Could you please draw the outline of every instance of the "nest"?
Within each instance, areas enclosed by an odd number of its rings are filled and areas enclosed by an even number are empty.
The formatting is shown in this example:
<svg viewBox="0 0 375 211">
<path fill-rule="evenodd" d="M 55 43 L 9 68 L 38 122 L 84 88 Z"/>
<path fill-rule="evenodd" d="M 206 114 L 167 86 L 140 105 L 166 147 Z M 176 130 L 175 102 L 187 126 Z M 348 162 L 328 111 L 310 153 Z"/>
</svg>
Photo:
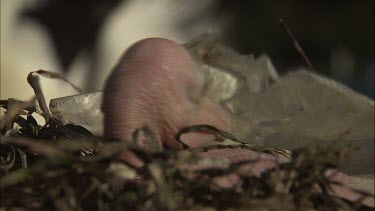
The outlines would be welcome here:
<svg viewBox="0 0 375 211">
<path fill-rule="evenodd" d="M 252 209 L 261 210 L 349 210 L 362 209 L 360 200 L 356 202 L 347 201 L 329 193 L 330 183 L 324 172 L 335 167 L 354 149 L 349 147 L 341 150 L 334 150 L 328 147 L 317 147 L 303 148 L 292 152 L 291 162 L 280 165 L 276 168 L 265 171 L 258 177 L 241 174 L 239 168 L 247 163 L 229 163 L 206 169 L 195 170 L 193 180 L 188 172 L 181 168 L 182 163 L 197 162 L 197 156 L 183 156 L 179 151 L 163 150 L 145 150 L 133 144 L 104 139 L 93 135 L 82 126 L 69 124 L 65 125 L 46 112 L 39 86 L 33 83 L 34 89 L 42 111 L 35 108 L 34 99 L 29 102 L 21 102 L 11 99 L 0 102 L 3 108 L 7 109 L 7 114 L 2 122 L 2 132 L 0 145 L 1 173 L 1 209 L 10 210 L 16 208 L 42 210 L 248 210 Z M 240 185 L 230 188 L 220 188 L 212 185 L 212 177 L 229 175 L 234 173 L 240 175 L 242 181 Z M 144 168 L 136 168 L 128 163 L 119 161 L 119 155 L 130 150 L 145 163 Z M 46 121 L 46 125 L 40 126 L 33 116 L 36 112 L 44 116 Z M 263 150 L 260 148 L 252 147 L 248 150 Z M 369 195 L 361 192 L 365 198 Z M 215 130 L 212 126 L 207 128 Z M 197 128 L 191 127 L 190 131 Z M 186 128 L 183 132 L 189 132 Z"/>
</svg>

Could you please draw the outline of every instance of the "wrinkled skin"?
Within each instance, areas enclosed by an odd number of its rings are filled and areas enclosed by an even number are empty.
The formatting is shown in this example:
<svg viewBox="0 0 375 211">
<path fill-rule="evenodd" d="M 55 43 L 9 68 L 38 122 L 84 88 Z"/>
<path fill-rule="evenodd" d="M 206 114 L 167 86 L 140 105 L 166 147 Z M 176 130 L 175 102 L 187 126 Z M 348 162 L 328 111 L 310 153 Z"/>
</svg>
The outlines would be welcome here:
<svg viewBox="0 0 375 211">
<path fill-rule="evenodd" d="M 125 140 L 131 140 L 131 136 L 135 129 L 145 126 L 150 127 L 159 140 L 162 140 L 165 147 L 179 149 L 181 147 L 180 143 L 176 142 L 174 136 L 183 127 L 196 124 L 209 124 L 225 131 L 230 131 L 230 118 L 228 114 L 224 109 L 207 99 L 201 97 L 201 92 L 203 80 L 198 71 L 196 71 L 195 65 L 188 52 L 181 46 L 171 41 L 157 38 L 149 38 L 141 41 L 133 45 L 126 53 L 108 79 L 105 89 L 103 109 L 105 116 L 104 122 L 105 130 L 105 136 Z M 186 138 L 189 145 L 194 147 L 205 143 L 212 139 L 212 136 L 200 134 L 200 136 L 193 134 Z"/>
<path fill-rule="evenodd" d="M 162 141 L 161 146 L 165 148 L 181 149 L 181 144 L 174 139 L 179 130 L 189 125 L 208 124 L 224 131 L 231 131 L 230 115 L 223 108 L 201 95 L 203 80 L 188 52 L 181 46 L 169 40 L 157 38 L 149 38 L 141 41 L 133 45 L 125 54 L 108 79 L 105 87 L 103 105 L 105 133 L 106 137 L 128 141 L 132 140 L 132 135 L 135 130 L 144 126 L 148 126 L 156 136 L 157 139 Z M 242 149 L 219 149 L 199 154 L 203 157 L 225 157 L 234 162 L 257 159 L 261 162 L 250 166 L 255 176 L 267 169 L 275 167 L 279 163 L 289 162 L 287 158 L 282 156 L 273 156 Z M 209 143 L 215 138 L 212 134 L 192 133 L 183 137 L 183 141 L 192 148 Z M 336 187 L 333 194 L 354 201 L 360 197 L 346 188 Z M 238 182 L 239 176 L 232 175 L 228 178 L 218 178 L 217 183 L 225 188 Z M 126 153 L 120 158 L 141 167 L 143 163 L 132 154 Z M 349 177 L 340 173 L 335 179 L 353 187 Z M 145 136 L 140 136 L 139 145 L 147 148 L 150 143 Z M 374 199 L 363 202 L 370 206 L 374 206 Z"/>
</svg>

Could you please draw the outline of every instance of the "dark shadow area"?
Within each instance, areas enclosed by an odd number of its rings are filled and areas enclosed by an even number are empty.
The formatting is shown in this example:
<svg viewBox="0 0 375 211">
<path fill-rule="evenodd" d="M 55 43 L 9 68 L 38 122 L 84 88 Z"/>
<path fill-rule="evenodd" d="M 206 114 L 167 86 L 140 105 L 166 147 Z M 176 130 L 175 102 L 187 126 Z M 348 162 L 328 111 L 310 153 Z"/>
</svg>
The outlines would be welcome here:
<svg viewBox="0 0 375 211">
<path fill-rule="evenodd" d="M 374 98 L 374 1 L 370 0 L 358 1 L 341 0 L 327 1 L 320 0 L 316 1 L 300 1 L 296 0 L 280 1 L 275 0 L 257 1 L 241 1 L 221 0 L 215 6 L 215 18 L 228 22 L 222 36 L 222 41 L 242 53 L 253 53 L 257 54 L 266 53 L 270 55 L 272 60 L 279 71 L 283 72 L 306 64 L 294 48 L 291 39 L 278 22 L 280 18 L 284 18 L 288 26 L 305 51 L 317 71 L 334 78 L 349 85 L 356 90 Z M 201 19 L 194 17 L 189 24 L 193 25 Z"/>
</svg>

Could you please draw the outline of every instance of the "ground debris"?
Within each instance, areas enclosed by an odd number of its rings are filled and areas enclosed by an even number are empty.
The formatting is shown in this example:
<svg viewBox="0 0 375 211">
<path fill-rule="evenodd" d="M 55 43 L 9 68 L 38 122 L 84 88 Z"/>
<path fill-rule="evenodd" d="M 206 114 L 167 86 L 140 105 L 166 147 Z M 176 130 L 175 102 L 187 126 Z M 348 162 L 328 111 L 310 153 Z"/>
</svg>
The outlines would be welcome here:
<svg viewBox="0 0 375 211">
<path fill-rule="evenodd" d="M 2 209 L 19 208 L 46 210 L 54 209 L 65 210 L 183 210 L 247 210 L 251 209 L 264 210 L 349 210 L 358 208 L 356 204 L 324 193 L 327 188 L 327 178 L 324 172 L 337 166 L 338 162 L 349 152 L 345 151 L 333 151 L 327 147 L 304 148 L 294 151 L 292 157 L 292 162 L 281 165 L 277 168 L 263 173 L 260 177 L 241 175 L 243 181 L 240 187 L 232 188 L 220 188 L 210 185 L 210 178 L 214 175 L 228 175 L 236 172 L 236 164 L 226 163 L 218 169 L 199 170 L 195 173 L 202 179 L 193 179 L 179 167 L 185 162 L 194 162 L 197 157 L 193 156 L 183 156 L 177 151 L 163 150 L 146 151 L 131 144 L 103 139 L 92 135 L 86 130 L 79 126 L 65 125 L 46 128 L 38 126 L 38 133 L 31 127 L 25 125 L 13 135 L 2 136 L 0 145 L 1 167 Z M 141 169 L 135 169 L 131 166 L 117 160 L 118 156 L 126 150 L 131 150 L 145 162 L 145 167 Z M 323 195 L 313 187 L 317 185 L 322 189 Z M 124 188 L 115 188 L 119 180 Z M 67 131 L 75 134 L 70 136 Z"/>
</svg>

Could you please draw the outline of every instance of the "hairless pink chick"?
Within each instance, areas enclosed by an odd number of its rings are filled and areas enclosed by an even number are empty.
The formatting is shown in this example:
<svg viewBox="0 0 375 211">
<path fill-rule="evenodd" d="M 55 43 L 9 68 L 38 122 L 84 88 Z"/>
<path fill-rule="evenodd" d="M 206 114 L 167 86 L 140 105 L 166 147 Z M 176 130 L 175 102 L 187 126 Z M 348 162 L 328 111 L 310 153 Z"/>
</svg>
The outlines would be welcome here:
<svg viewBox="0 0 375 211">
<path fill-rule="evenodd" d="M 180 129 L 189 125 L 200 124 L 208 124 L 225 131 L 230 131 L 230 116 L 222 107 L 201 96 L 203 80 L 188 52 L 180 45 L 169 40 L 158 38 L 149 38 L 136 43 L 128 50 L 110 76 L 105 87 L 103 104 L 105 136 L 123 140 L 132 140 L 132 135 L 135 130 L 144 126 L 148 126 L 165 147 L 178 149 L 182 146 L 174 139 Z M 194 147 L 204 144 L 213 139 L 212 135 L 198 134 L 193 134 L 184 137 L 189 146 Z"/>
<path fill-rule="evenodd" d="M 166 148 L 181 149 L 181 144 L 175 140 L 175 135 L 183 128 L 190 125 L 203 124 L 211 125 L 224 131 L 231 131 L 230 115 L 222 107 L 201 95 L 201 91 L 204 81 L 189 53 L 181 45 L 169 40 L 158 38 L 149 38 L 134 44 L 124 55 L 108 79 L 104 92 L 103 107 L 105 137 L 131 141 L 133 132 L 137 129 L 147 125 Z M 230 149 L 223 149 L 200 154 L 203 157 L 226 157 L 233 162 L 246 159 L 251 160 L 259 158 L 261 162 L 252 168 L 258 172 L 275 166 L 272 161 L 282 163 L 288 160 L 284 157 L 275 157 L 250 151 Z M 214 139 L 214 135 L 193 133 L 185 136 L 183 140 L 189 146 L 193 148 L 208 143 Z M 348 189 L 336 187 L 336 195 L 353 201 L 360 197 Z M 120 159 L 133 159 L 132 163 L 139 162 L 135 165 L 142 165 L 141 161 L 134 156 L 127 154 Z M 338 180 L 348 184 L 347 175 L 340 174 Z M 140 141 L 141 146 L 147 147 L 147 139 L 141 136 Z M 373 207 L 375 200 L 371 199 L 366 204 Z"/>
</svg>

